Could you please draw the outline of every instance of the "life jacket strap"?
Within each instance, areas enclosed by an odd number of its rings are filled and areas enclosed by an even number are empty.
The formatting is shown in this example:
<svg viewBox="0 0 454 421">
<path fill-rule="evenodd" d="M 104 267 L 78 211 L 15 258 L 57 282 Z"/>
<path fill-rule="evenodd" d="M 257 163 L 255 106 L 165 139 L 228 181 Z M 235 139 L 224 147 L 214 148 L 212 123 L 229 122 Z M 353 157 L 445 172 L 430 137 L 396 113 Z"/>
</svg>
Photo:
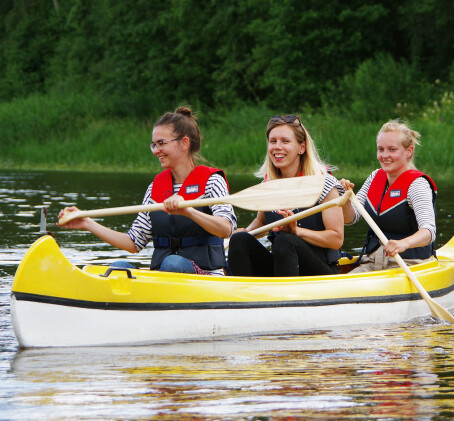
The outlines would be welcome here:
<svg viewBox="0 0 454 421">
<path fill-rule="evenodd" d="M 177 250 L 181 248 L 200 246 L 222 245 L 224 240 L 219 237 L 215 236 L 203 237 L 164 237 L 160 236 L 153 239 L 154 248 L 169 248 L 173 250 Z"/>
</svg>

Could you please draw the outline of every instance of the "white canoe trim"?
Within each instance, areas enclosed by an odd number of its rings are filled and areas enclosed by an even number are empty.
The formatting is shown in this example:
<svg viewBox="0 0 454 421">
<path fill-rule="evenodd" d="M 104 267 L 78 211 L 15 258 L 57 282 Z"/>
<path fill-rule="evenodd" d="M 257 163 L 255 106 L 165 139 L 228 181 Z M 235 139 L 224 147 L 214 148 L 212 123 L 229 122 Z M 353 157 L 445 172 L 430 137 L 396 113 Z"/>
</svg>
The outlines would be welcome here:
<svg viewBox="0 0 454 421">
<path fill-rule="evenodd" d="M 418 316 L 431 314 L 426 304 L 422 299 L 416 300 L 335 304 L 327 306 L 318 305 L 258 307 L 241 308 L 187 309 L 162 311 L 150 310 L 107 310 L 46 303 L 42 302 L 18 300 L 13 296 L 11 301 L 13 326 L 21 347 L 141 345 L 191 340 L 219 339 L 234 336 L 242 336 L 298 332 L 309 329 L 316 329 L 359 324 L 376 324 L 402 322 Z M 454 294 L 453 290 L 439 299 L 440 303 L 453 303 Z"/>
</svg>

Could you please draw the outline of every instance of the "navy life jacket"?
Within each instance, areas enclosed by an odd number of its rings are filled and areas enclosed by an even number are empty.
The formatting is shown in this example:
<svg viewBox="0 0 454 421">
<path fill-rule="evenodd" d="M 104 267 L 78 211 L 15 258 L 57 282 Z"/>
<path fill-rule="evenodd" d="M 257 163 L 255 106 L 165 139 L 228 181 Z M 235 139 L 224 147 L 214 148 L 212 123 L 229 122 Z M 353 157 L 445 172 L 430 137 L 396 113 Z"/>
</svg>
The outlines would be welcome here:
<svg viewBox="0 0 454 421">
<path fill-rule="evenodd" d="M 418 231 L 418 226 L 415 214 L 407 202 L 408 190 L 412 182 L 419 177 L 423 177 L 428 180 L 432 190 L 432 200 L 435 212 L 435 204 L 437 193 L 437 187 L 431 178 L 425 174 L 417 170 L 412 169 L 406 171 L 398 177 L 390 187 L 386 190 L 388 182 L 386 172 L 381 168 L 376 174 L 369 188 L 365 208 L 372 218 L 381 229 L 387 238 L 397 240 L 408 237 Z M 410 248 L 400 254 L 402 258 L 409 259 L 425 259 L 435 254 L 435 242 L 422 247 Z M 365 249 L 366 254 L 370 254 L 380 246 L 380 241 L 372 230 L 369 230 L 366 240 Z"/>
<path fill-rule="evenodd" d="M 316 231 L 321 231 L 325 230 L 325 225 L 324 227 L 321 211 L 315 214 L 301 219 L 297 221 L 297 225 L 300 227 Z M 324 252 L 326 263 L 331 264 L 336 263 L 340 257 L 340 250 L 336 250 L 328 248 L 321 248 Z M 279 219 L 283 219 L 283 216 L 275 212 L 269 211 L 264 212 L 266 223 L 267 224 L 274 222 Z M 278 232 L 270 231 L 268 238 L 271 243 L 273 243 L 275 236 L 280 234 Z M 309 208 L 302 209 L 294 209 L 293 212 L 295 213 L 303 211 Z M 314 248 L 320 248 L 316 246 L 308 243 L 307 243 L 310 247 Z M 328 167 L 328 173 L 332 175 L 332 172 Z M 302 177 L 302 173 L 298 175 Z M 267 179 L 265 176 L 265 181 Z"/>
<path fill-rule="evenodd" d="M 325 230 L 321 213 L 320 212 L 313 215 L 308 216 L 297 221 L 297 225 L 300 227 L 316 231 L 321 231 Z M 340 250 L 336 250 L 328 248 L 321 248 L 324 252 L 326 262 L 329 264 L 334 264 L 339 260 L 340 256 Z M 283 219 L 283 216 L 275 212 L 267 211 L 265 213 L 266 225 L 280 219 Z M 279 232 L 270 231 L 268 238 L 272 244 L 276 235 L 279 235 Z M 292 211 L 295 213 L 300 212 L 307 209 L 296 209 Z M 309 247 L 311 247 L 315 249 L 320 247 L 307 243 Z"/>
<path fill-rule="evenodd" d="M 214 270 L 225 266 L 225 253 L 222 239 L 209 233 L 188 217 L 181 215 L 171 215 L 164 211 L 149 212 L 152 228 L 154 250 L 151 263 L 151 269 L 158 269 L 166 256 L 177 254 L 194 261 L 199 267 L 205 270 Z M 186 200 L 194 200 L 204 195 L 208 178 L 215 173 L 222 175 L 226 179 L 224 172 L 218 169 L 204 166 L 197 166 L 186 178 L 178 193 Z M 156 176 L 153 182 L 151 193 L 151 197 L 154 202 L 161 203 L 173 194 L 173 184 L 171 170 L 167 169 Z M 211 209 L 207 206 L 194 208 L 200 211 L 211 215 Z"/>
</svg>

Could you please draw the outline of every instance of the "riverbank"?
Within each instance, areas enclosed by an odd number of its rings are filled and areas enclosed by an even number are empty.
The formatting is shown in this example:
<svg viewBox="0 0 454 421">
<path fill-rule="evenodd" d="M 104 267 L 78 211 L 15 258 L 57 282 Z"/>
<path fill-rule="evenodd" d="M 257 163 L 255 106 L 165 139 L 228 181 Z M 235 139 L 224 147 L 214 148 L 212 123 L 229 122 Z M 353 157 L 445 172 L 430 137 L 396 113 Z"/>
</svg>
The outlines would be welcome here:
<svg viewBox="0 0 454 421">
<path fill-rule="evenodd" d="M 149 149 L 153 122 L 160 114 L 152 115 L 149 120 L 138 120 L 130 118 L 111 117 L 100 99 L 77 94 L 72 94 L 65 97 L 57 97 L 33 95 L 25 99 L 0 104 L 0 127 L 3 137 L 0 147 L 2 169 L 29 170 L 63 170 L 155 173 L 160 170 L 159 164 Z M 204 141 L 201 153 L 211 165 L 225 169 L 230 174 L 251 174 L 260 167 L 266 152 L 265 131 L 268 118 L 278 112 L 263 106 L 240 104 L 233 110 L 200 110 L 199 121 Z M 307 112 L 300 112 L 305 125 L 318 146 L 320 154 L 327 163 L 338 168 L 336 176 L 348 178 L 364 178 L 378 165 L 375 155 L 375 136 L 383 122 L 355 122 L 351 117 Z M 421 143 L 416 152 L 416 166 L 437 179 L 451 179 L 454 174 L 453 167 L 454 153 L 453 148 L 454 126 L 450 121 L 433 112 L 409 121 L 410 125 L 422 134 Z"/>
</svg>

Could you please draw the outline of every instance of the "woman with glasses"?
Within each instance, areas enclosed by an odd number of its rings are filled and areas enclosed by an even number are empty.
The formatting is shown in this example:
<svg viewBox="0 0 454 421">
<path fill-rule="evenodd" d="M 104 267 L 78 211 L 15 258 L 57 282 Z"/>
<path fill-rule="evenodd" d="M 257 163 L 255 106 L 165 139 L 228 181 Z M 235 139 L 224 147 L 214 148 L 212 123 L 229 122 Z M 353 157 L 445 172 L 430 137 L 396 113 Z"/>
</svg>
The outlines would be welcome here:
<svg viewBox="0 0 454 421">
<path fill-rule="evenodd" d="M 223 239 L 229 237 L 236 226 L 236 218 L 231 205 L 222 204 L 196 208 L 178 208 L 178 202 L 186 200 L 220 197 L 228 195 L 228 186 L 224 171 L 198 164 L 201 141 L 201 137 L 196 118 L 189 107 L 178 107 L 175 112 L 165 113 L 154 125 L 150 149 L 158 159 L 164 171 L 158 174 L 148 188 L 143 199 L 143 204 L 164 203 L 165 211 L 139 213 L 128 232 L 122 233 L 109 229 L 89 218 L 74 219 L 66 224 L 64 228 L 83 229 L 87 230 L 113 246 L 134 253 L 141 251 L 149 242 L 153 241 L 154 249 L 151 264 L 151 269 L 171 272 L 224 274 L 225 258 Z M 115 266 L 128 266 L 123 262 L 117 262 Z M 76 207 L 69 207 L 67 211 L 76 211 Z"/>
<path fill-rule="evenodd" d="M 247 232 L 293 214 L 303 209 L 284 210 L 273 212 L 259 212 L 246 229 L 240 229 L 231 237 L 228 257 L 229 267 L 233 275 L 252 276 L 297 276 L 331 274 L 338 273 L 339 250 L 343 243 L 344 233 L 342 210 L 338 207 L 332 207 L 309 217 L 273 229 L 268 236 L 271 243 L 271 252 Z M 327 165 L 320 160 L 315 144 L 298 116 L 292 115 L 271 117 L 266 129 L 267 151 L 264 163 L 256 175 L 264 178 L 264 182 L 274 179 L 322 174 L 326 175 L 324 188 L 318 203 L 329 201 L 344 193 L 344 189 L 337 180 L 329 173 Z"/>
<path fill-rule="evenodd" d="M 357 266 L 352 272 L 361 272 L 399 267 L 398 263 L 392 257 L 399 253 L 406 263 L 410 265 L 432 259 L 434 255 L 436 231 L 435 206 L 437 187 L 430 177 L 416 169 L 414 163 L 414 151 L 419 142 L 420 134 L 409 128 L 407 124 L 398 120 L 392 120 L 383 125 L 377 135 L 377 158 L 382 168 L 374 170 L 364 183 L 356 196 L 389 240 L 386 246 L 381 245 L 379 239 L 370 229 Z M 349 202 L 343 207 L 345 223 L 352 224 L 358 221 L 361 216 L 358 210 Z M 339 181 L 345 186 L 349 184 L 354 187 L 348 180 L 343 179 Z"/>
</svg>

